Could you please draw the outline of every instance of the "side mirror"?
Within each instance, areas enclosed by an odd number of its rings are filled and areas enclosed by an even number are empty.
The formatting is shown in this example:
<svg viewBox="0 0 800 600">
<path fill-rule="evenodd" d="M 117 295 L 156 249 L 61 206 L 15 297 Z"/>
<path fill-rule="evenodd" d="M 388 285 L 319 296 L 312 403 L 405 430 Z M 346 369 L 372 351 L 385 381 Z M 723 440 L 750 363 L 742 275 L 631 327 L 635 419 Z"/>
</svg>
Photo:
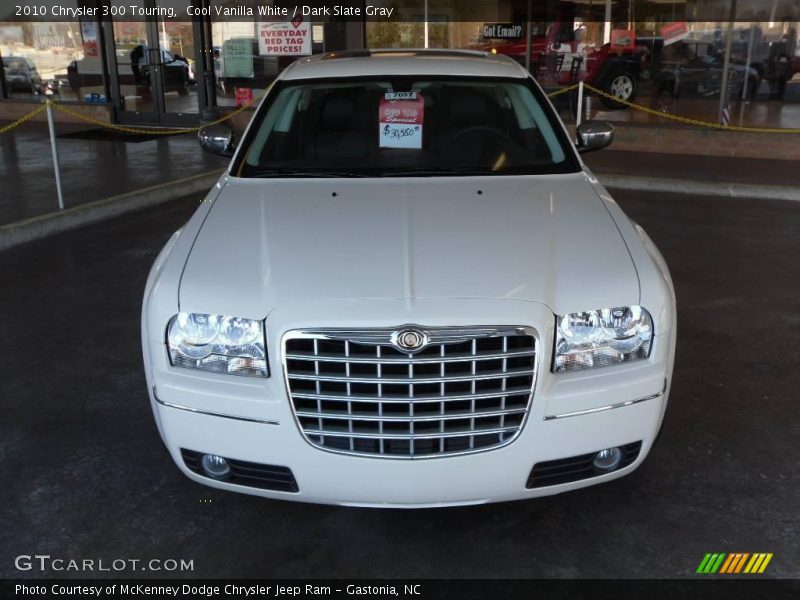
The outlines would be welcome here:
<svg viewBox="0 0 800 600">
<path fill-rule="evenodd" d="M 609 122 L 587 122 L 581 124 L 577 129 L 577 135 L 578 141 L 577 146 L 579 153 L 584 153 L 602 149 L 610 145 L 614 138 L 615 128 Z"/>
<path fill-rule="evenodd" d="M 230 128 L 222 125 L 213 125 L 201 129 L 198 135 L 200 145 L 202 149 L 210 153 L 226 156 L 232 156 L 235 149 L 235 140 L 233 132 Z"/>
</svg>

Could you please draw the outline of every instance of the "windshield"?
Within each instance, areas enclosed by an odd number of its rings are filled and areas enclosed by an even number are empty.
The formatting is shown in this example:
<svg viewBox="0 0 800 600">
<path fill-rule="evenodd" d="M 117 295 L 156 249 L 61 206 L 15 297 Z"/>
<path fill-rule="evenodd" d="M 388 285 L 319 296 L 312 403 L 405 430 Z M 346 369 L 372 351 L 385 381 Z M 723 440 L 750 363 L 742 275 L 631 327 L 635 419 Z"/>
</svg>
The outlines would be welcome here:
<svg viewBox="0 0 800 600">
<path fill-rule="evenodd" d="M 232 172 L 240 177 L 304 177 L 541 174 L 575 172 L 578 167 L 563 131 L 539 91 L 529 81 L 520 79 L 391 77 L 284 82 L 271 92 L 270 97 L 255 119 Z"/>
<path fill-rule="evenodd" d="M 27 65 L 23 59 L 15 58 L 5 58 L 3 61 L 5 68 L 10 71 L 27 71 Z"/>
</svg>

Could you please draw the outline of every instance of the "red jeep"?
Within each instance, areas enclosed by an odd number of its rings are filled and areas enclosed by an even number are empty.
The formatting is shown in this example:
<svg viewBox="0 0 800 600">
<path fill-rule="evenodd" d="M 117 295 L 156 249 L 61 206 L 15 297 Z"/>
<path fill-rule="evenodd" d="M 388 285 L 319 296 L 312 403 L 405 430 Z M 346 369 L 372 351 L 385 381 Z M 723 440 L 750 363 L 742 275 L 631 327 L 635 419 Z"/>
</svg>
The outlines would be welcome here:
<svg viewBox="0 0 800 600">
<path fill-rule="evenodd" d="M 633 102 L 637 96 L 639 79 L 648 55 L 646 48 L 636 46 L 633 37 L 625 39 L 623 35 L 613 43 L 605 44 L 597 48 L 588 47 L 582 40 L 585 29 L 573 30 L 572 22 L 556 22 L 548 25 L 545 35 L 533 35 L 531 41 L 531 73 L 545 87 L 559 87 L 580 81 L 584 81 L 624 101 Z M 478 46 L 482 50 L 509 56 L 524 65 L 527 45 L 525 39 L 496 43 L 483 43 Z M 624 104 L 601 95 L 601 100 L 609 109 L 624 108 Z"/>
</svg>

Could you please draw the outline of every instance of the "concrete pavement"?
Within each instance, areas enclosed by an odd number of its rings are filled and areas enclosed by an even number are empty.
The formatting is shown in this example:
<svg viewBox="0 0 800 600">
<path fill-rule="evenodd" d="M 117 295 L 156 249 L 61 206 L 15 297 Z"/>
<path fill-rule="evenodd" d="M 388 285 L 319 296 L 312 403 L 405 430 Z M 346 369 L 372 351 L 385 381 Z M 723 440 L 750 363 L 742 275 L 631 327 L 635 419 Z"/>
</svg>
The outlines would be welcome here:
<svg viewBox="0 0 800 600">
<path fill-rule="evenodd" d="M 195 134 L 184 134 L 136 143 L 131 142 L 61 138 L 57 139 L 62 175 L 65 207 L 69 208 L 198 175 L 223 168 L 228 159 L 200 151 Z M 0 196 L 0 226 L 56 211 L 58 204 L 47 125 L 40 123 L 28 123 L 0 136 L 0 177 L 5 193 Z M 82 126 L 58 124 L 57 134 L 73 132 L 87 128 Z"/>
<path fill-rule="evenodd" d="M 208 189 L 228 162 L 227 158 L 211 155 L 201 150 L 193 133 L 139 142 L 58 139 L 66 211 L 57 211 L 57 200 L 47 130 L 43 124 L 31 123 L 0 136 L 0 178 L 9 192 L 0 196 L 0 250 L 66 230 Z M 800 201 L 800 172 L 795 161 L 684 155 L 616 150 L 612 148 L 585 155 L 584 159 L 606 186 L 613 189 L 635 190 L 644 193 L 680 193 L 709 196 Z M 76 125 L 58 125 L 60 134 L 80 130 Z"/>
<path fill-rule="evenodd" d="M 650 233 L 670 265 L 678 297 L 678 347 L 672 391 L 662 436 L 642 467 L 628 477 L 600 486 L 540 500 L 444 510 L 386 511 L 284 503 L 217 491 L 195 484 L 180 474 L 160 442 L 147 399 L 139 340 L 139 311 L 146 276 L 159 249 L 197 206 L 199 195 L 6 250 L 0 263 L 0 340 L 0 362 L 3 366 L 0 434 L 0 577 L 42 576 L 13 569 L 13 557 L 23 553 L 82 558 L 193 558 L 196 571 L 175 576 L 215 577 L 622 578 L 684 577 L 696 583 L 695 569 L 706 552 L 774 552 L 766 577 L 800 578 L 800 485 L 797 390 L 800 385 L 800 313 L 796 258 L 800 253 L 800 211 L 795 203 L 620 192 L 615 195 L 624 210 Z M 141 573 L 125 572 L 114 575 L 140 577 Z M 81 573 L 42 574 L 81 577 Z"/>
<path fill-rule="evenodd" d="M 800 188 L 800 170 L 797 160 L 782 160 L 778 157 L 757 159 L 751 158 L 726 158 L 693 154 L 678 154 L 616 150 L 613 145 L 604 150 L 583 155 L 585 161 L 599 176 L 606 175 L 635 176 L 640 178 L 669 179 L 695 181 L 723 186 L 734 184 Z"/>
</svg>

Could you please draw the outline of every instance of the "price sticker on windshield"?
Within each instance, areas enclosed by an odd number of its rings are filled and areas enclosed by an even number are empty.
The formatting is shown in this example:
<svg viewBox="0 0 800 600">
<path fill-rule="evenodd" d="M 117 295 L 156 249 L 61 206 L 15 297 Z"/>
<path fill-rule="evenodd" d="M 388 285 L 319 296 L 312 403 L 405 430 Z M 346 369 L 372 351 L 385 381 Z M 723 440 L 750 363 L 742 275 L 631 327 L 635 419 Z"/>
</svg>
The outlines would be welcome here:
<svg viewBox="0 0 800 600">
<path fill-rule="evenodd" d="M 381 148 L 392 148 L 421 149 L 424 117 L 424 99 L 415 92 L 391 92 L 385 94 L 379 105 L 379 139 Z"/>
</svg>

